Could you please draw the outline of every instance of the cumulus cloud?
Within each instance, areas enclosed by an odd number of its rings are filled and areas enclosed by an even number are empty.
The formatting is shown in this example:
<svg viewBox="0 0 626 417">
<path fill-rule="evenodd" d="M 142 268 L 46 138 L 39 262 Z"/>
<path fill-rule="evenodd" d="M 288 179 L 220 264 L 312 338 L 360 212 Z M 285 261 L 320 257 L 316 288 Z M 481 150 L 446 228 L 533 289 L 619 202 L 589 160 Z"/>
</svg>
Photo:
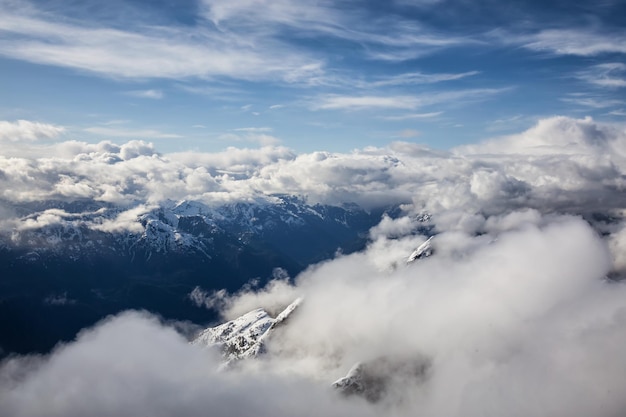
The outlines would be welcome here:
<svg viewBox="0 0 626 417">
<path fill-rule="evenodd" d="M 67 213 L 63 210 L 55 209 L 49 209 L 35 215 L 28 216 L 18 223 L 16 227 L 17 230 L 22 230 L 37 229 L 64 223 L 65 218 L 69 218 L 73 217 L 71 214 Z"/>
<path fill-rule="evenodd" d="M 4 416 L 134 416 L 139 415 L 166 416 L 172 415 L 191 416 L 209 415 L 218 416 L 249 415 L 274 416 L 278 409 L 289 415 L 342 415 L 349 414 L 374 415 L 359 404 L 341 403 L 331 396 L 327 387 L 321 387 L 301 378 L 271 374 L 242 375 L 217 372 L 217 360 L 214 354 L 193 347 L 171 328 L 163 326 L 157 319 L 146 314 L 129 312 L 105 321 L 93 329 L 82 333 L 75 342 L 59 347 L 49 358 L 13 358 L 3 364 L 0 410 Z M 309 403 L 309 411 L 302 407 Z"/>
<path fill-rule="evenodd" d="M 91 199 L 103 202 L 134 206 L 158 204 L 166 200 L 195 200 L 214 205 L 238 201 L 254 201 L 278 193 L 305 196 L 310 203 L 340 204 L 352 201 L 367 208 L 410 203 L 408 211 L 417 214 L 426 211 L 435 214 L 439 225 L 469 227 L 487 216 L 525 208 L 535 209 L 543 213 L 558 212 L 586 214 L 619 210 L 626 204 L 623 192 L 626 186 L 626 135 L 620 126 L 600 123 L 590 118 L 579 119 L 553 117 L 542 120 L 522 133 L 491 139 L 476 145 L 460 147 L 449 152 L 437 151 L 414 143 L 396 142 L 381 148 L 370 147 L 347 153 L 318 152 L 299 154 L 280 146 L 265 146 L 257 149 L 229 148 L 223 152 L 160 154 L 151 143 L 133 141 L 120 145 L 109 142 L 93 144 L 73 141 L 44 146 L 33 145 L 28 148 L 6 146 L 0 159 L 0 197 L 8 204 L 31 201 Z M 266 134 L 265 130 L 250 129 L 232 132 L 240 136 Z"/>
<path fill-rule="evenodd" d="M 419 222 L 409 216 L 404 216 L 394 219 L 385 214 L 382 218 L 379 224 L 374 227 L 370 230 L 370 237 L 375 240 L 380 237 L 398 237 L 410 234 L 412 232 L 419 227 Z"/>
<path fill-rule="evenodd" d="M 16 122 L 0 121 L 0 141 L 7 141 L 16 142 L 24 140 L 29 141 L 34 141 L 40 139 L 48 139 L 57 137 L 65 131 L 64 127 L 55 125 L 25 120 L 17 120 Z"/>
<path fill-rule="evenodd" d="M 451 231 L 435 236 L 437 254 L 416 264 L 405 265 L 407 249 L 424 240 L 415 237 L 387 240 L 378 238 L 365 252 L 342 257 L 314 267 L 297 278 L 294 287 L 264 290 L 256 305 L 284 299 L 286 294 L 303 296 L 305 300 L 282 332 L 275 335 L 269 345 L 269 358 L 260 365 L 249 365 L 254 369 L 284 369 L 319 381 L 328 381 L 344 375 L 356 363 L 383 357 L 402 358 L 424 358 L 430 364 L 425 379 L 406 379 L 392 386 L 381 403 L 373 406 L 381 414 L 406 415 L 551 415 L 617 415 L 626 409 L 626 402 L 611 387 L 625 383 L 623 370 L 626 363 L 617 352 L 624 341 L 624 287 L 604 280 L 611 264 L 607 246 L 582 219 L 566 216 L 542 216 L 534 211 L 523 211 L 492 219 L 492 232 L 479 236 Z M 241 303 L 247 307 L 258 292 L 241 294 Z"/>
<path fill-rule="evenodd" d="M 140 215 L 144 214 L 150 211 L 152 207 L 141 205 L 121 212 L 113 218 L 107 218 L 99 219 L 99 221 L 85 224 L 87 226 L 93 228 L 91 229 L 112 233 L 125 231 L 138 232 L 142 232 L 144 229 L 142 225 L 137 221 Z"/>
</svg>

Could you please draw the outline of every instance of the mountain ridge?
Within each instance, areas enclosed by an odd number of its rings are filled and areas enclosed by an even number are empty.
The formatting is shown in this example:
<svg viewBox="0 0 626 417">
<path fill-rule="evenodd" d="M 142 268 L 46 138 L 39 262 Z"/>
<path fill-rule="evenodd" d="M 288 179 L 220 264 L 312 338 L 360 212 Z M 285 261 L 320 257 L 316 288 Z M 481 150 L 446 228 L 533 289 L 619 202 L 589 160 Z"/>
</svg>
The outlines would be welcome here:
<svg viewBox="0 0 626 417">
<path fill-rule="evenodd" d="M 8 207 L 13 216 L 0 222 L 0 315 L 15 319 L 0 325 L 0 352 L 46 352 L 61 340 L 71 340 L 79 329 L 88 326 L 108 315 L 127 309 L 144 309 L 170 319 L 206 323 L 215 321 L 217 312 L 191 304 L 188 294 L 194 289 L 237 291 L 248 282 L 255 281 L 262 285 L 271 278 L 275 268 L 281 268 L 293 277 L 309 265 L 333 257 L 338 251 L 349 253 L 362 249 L 367 242 L 369 229 L 377 224 L 384 212 L 393 212 L 394 208 L 366 211 L 353 204 L 338 206 L 307 204 L 303 198 L 280 195 L 258 200 L 213 206 L 196 201 L 166 201 L 157 206 L 116 206 L 109 203 L 53 201 L 25 203 Z"/>
</svg>

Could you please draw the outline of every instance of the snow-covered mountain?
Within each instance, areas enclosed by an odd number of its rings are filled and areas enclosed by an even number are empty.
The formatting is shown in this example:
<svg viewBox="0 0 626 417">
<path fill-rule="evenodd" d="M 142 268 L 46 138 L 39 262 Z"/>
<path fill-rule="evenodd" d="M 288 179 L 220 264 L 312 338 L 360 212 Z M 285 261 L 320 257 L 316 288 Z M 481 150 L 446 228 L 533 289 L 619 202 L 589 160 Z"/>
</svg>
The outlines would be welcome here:
<svg viewBox="0 0 626 417">
<path fill-rule="evenodd" d="M 213 327 L 209 327 L 200 332 L 190 343 L 204 348 L 219 349 L 223 358 L 223 367 L 227 368 L 232 364 L 240 360 L 249 360 L 268 353 L 267 343 L 276 328 L 283 325 L 289 325 L 287 320 L 303 301 L 299 297 L 274 318 L 264 308 L 257 308 L 234 319 Z M 396 384 L 421 384 L 426 380 L 431 364 L 426 357 L 419 355 L 409 357 L 401 355 L 393 355 L 366 359 L 355 364 L 346 375 L 333 382 L 331 386 L 344 396 L 359 396 L 373 403 L 385 400 L 388 392 L 393 391 Z M 407 265 L 435 255 L 432 244 L 433 235 L 411 253 L 407 259 Z"/>
<path fill-rule="evenodd" d="M 126 309 L 146 309 L 168 318 L 202 323 L 215 320 L 215 312 L 193 305 L 188 295 L 196 286 L 208 291 L 222 289 L 236 291 L 251 280 L 263 285 L 277 267 L 293 276 L 311 264 L 334 256 L 337 251 L 348 253 L 364 248 L 369 229 L 378 223 L 386 209 L 367 211 L 355 205 L 333 206 L 307 203 L 303 198 L 278 195 L 255 200 L 212 206 L 196 201 L 166 201 L 158 205 L 119 206 L 91 201 L 53 201 L 12 204 L 0 201 L 4 214 L 0 222 L 0 315 L 14 320 L 0 324 L 0 352 L 47 351 L 59 341 L 73 338 L 78 330 L 108 315 Z"/>
<path fill-rule="evenodd" d="M 303 299 L 298 298 L 273 319 L 263 307 L 253 310 L 239 317 L 214 327 L 207 328 L 199 333 L 190 343 L 203 348 L 214 349 L 219 349 L 223 358 L 222 368 L 227 368 L 232 364 L 240 360 L 250 360 L 268 353 L 267 343 L 276 328 L 285 325 L 289 326 L 288 318 L 296 311 Z M 345 376 L 333 382 L 332 386 L 340 393 L 347 396 L 357 395 L 371 402 L 377 402 L 385 399 L 388 392 L 393 390 L 395 384 L 420 384 L 427 378 L 430 367 L 430 362 L 426 357 L 419 355 L 407 356 L 396 355 L 385 357 L 380 357 L 356 363 Z"/>
<path fill-rule="evenodd" d="M 363 234 L 380 219 L 381 211 L 367 212 L 354 205 L 335 206 L 306 204 L 302 199 L 286 196 L 275 196 L 270 199 L 213 206 L 194 201 L 166 201 L 158 206 L 122 207 L 91 202 L 53 202 L 26 204 L 11 208 L 17 215 L 12 223 L 6 222 L 0 233 L 0 248 L 18 252 L 27 259 L 39 261 L 42 255 L 63 255 L 75 260 L 105 253 L 135 256 L 139 255 L 148 260 L 155 254 L 192 252 L 210 259 L 217 246 L 226 238 L 230 238 L 236 247 L 260 241 L 283 252 L 306 265 L 316 258 L 321 259 Z M 307 247 L 302 247 L 302 235 L 306 235 Z"/>
<path fill-rule="evenodd" d="M 191 343 L 195 345 L 207 347 L 216 347 L 220 349 L 225 360 L 226 365 L 240 359 L 255 357 L 265 351 L 265 344 L 275 328 L 283 324 L 301 303 L 302 299 L 298 298 L 273 319 L 263 308 L 256 309 L 247 313 L 242 316 L 215 327 L 208 328 L 201 332 Z"/>
<path fill-rule="evenodd" d="M 407 259 L 407 265 L 421 259 L 423 259 L 431 256 L 435 253 L 432 244 L 432 240 L 434 236 L 430 236 L 426 241 L 419 246 L 411 253 Z"/>
</svg>

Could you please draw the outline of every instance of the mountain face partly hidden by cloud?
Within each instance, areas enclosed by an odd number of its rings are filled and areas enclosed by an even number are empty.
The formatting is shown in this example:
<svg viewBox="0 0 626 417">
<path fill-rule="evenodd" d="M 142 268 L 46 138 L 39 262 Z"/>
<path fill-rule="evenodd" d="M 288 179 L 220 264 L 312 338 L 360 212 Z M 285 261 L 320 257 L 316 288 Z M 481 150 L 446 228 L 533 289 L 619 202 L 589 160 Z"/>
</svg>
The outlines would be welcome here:
<svg viewBox="0 0 626 417">
<path fill-rule="evenodd" d="M 281 274 L 261 287 L 247 286 L 232 292 L 194 292 L 200 304 L 220 309 L 223 320 L 232 319 L 259 307 L 276 313 L 299 297 L 303 300 L 286 325 L 268 341 L 265 354 L 223 370 L 218 352 L 189 344 L 172 323 L 145 312 L 129 311 L 108 317 L 45 355 L 12 355 L 3 361 L 0 382 L 0 414 L 4 416 L 236 416 L 569 416 L 623 416 L 626 412 L 626 355 L 626 289 L 622 283 L 626 273 L 626 132 L 623 127 L 602 124 L 590 119 L 552 117 L 521 133 L 443 152 L 399 141 L 386 148 L 365 148 L 346 154 L 320 152 L 297 155 L 285 148 L 232 149 L 220 154 L 187 153 L 162 155 L 148 143 L 132 142 L 123 145 L 71 142 L 43 145 L 8 142 L 0 160 L 1 225 L 6 241 L 28 246 L 23 234 L 55 225 L 109 233 L 145 233 L 147 225 L 137 220 L 158 207 L 184 200 L 210 209 L 243 202 L 274 204 L 275 194 L 300 196 L 309 206 L 354 203 L 371 212 L 381 208 L 399 207 L 393 216 L 389 210 L 370 231 L 365 249 L 336 255 L 289 279 Z M 332 385 L 356 364 L 377 361 L 389 370 L 389 381 L 378 401 L 340 394 Z M 90 201 L 100 214 L 114 209 L 115 216 L 73 213 L 62 202 Z M 428 238 L 431 234 L 432 256 L 407 264 L 408 255 Z M 72 294 L 58 294 L 48 302 L 67 303 Z M 417 361 L 421 364 L 419 378 L 406 371 Z"/>
</svg>

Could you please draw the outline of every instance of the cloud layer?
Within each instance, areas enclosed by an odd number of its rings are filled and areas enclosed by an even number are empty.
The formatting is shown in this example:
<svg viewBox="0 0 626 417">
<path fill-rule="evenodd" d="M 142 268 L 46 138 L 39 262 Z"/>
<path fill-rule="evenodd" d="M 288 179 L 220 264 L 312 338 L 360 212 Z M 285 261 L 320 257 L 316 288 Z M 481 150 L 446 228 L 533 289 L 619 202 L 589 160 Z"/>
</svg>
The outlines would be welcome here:
<svg viewBox="0 0 626 417">
<path fill-rule="evenodd" d="M 47 356 L 12 358 L 1 365 L 0 411 L 7 416 L 86 416 L 177 415 L 188 416 L 265 415 L 269 416 L 316 415 L 345 416 L 389 415 L 502 416 L 618 416 L 626 410 L 626 402 L 618 388 L 626 384 L 626 363 L 621 352 L 626 339 L 626 290 L 622 285 L 603 280 L 612 264 L 607 246 L 584 220 L 568 216 L 542 216 L 538 213 L 518 212 L 490 218 L 492 231 L 480 236 L 454 231 L 440 233 L 433 241 L 437 254 L 416 264 L 405 265 L 407 253 L 425 238 L 411 235 L 390 239 L 380 235 L 364 252 L 340 257 L 309 269 L 291 284 L 278 280 L 257 292 L 243 292 L 223 299 L 226 316 L 235 316 L 257 306 L 273 310 L 302 295 L 306 301 L 268 343 L 268 355 L 220 372 L 218 353 L 191 345 L 171 328 L 143 313 L 129 312 L 107 320 Z M 415 380 L 406 373 L 393 374 L 381 401 L 373 405 L 358 397 L 344 397 L 329 387 L 331 382 L 345 375 L 355 362 L 365 362 L 383 357 L 409 362 L 418 358 L 428 364 L 426 375 Z"/>
<path fill-rule="evenodd" d="M 184 416 L 275 415 L 276 410 L 282 410 L 288 415 L 315 415 L 322 410 L 328 415 L 342 415 L 341 410 L 357 413 L 368 411 L 361 407 L 341 403 L 339 410 L 325 389 L 300 378 L 261 374 L 246 376 L 216 372 L 217 358 L 212 354 L 195 349 L 172 329 L 161 325 L 155 318 L 141 313 L 129 312 L 103 322 L 94 329 L 83 332 L 75 343 L 60 347 L 48 358 L 22 358 L 9 360 L 3 364 L 0 410 L 4 416 L 122 416 L 145 415 L 162 416 L 179 415 Z M 317 403 L 317 408 L 306 411 L 300 405 Z"/>
<path fill-rule="evenodd" d="M 267 146 L 257 149 L 230 148 L 220 153 L 188 153 L 160 154 L 152 144 L 142 141 L 131 141 L 121 145 L 105 142 L 95 144 L 73 141 L 44 145 L 7 144 L 0 159 L 0 198 L 11 203 L 45 200 L 73 200 L 83 198 L 124 205 L 156 204 L 165 200 L 198 200 L 210 205 L 263 198 L 276 192 L 305 196 L 312 203 L 321 202 L 333 204 L 355 202 L 368 207 L 411 202 L 415 210 L 443 214 L 447 211 L 461 211 L 474 214 L 499 214 L 514 208 L 533 208 L 543 212 L 560 211 L 580 213 L 623 209 L 626 168 L 626 134 L 622 127 L 600 123 L 588 118 L 553 117 L 541 120 L 525 132 L 443 152 L 406 142 L 395 142 L 384 148 L 369 147 L 348 153 L 316 152 L 300 155 L 281 146 Z M 268 136 L 257 129 L 233 134 Z M 38 136 L 46 136 L 60 128 L 47 127 Z M 23 122 L 25 126 L 41 126 L 33 122 Z"/>
<path fill-rule="evenodd" d="M 348 154 L 321 152 L 298 155 L 286 148 L 229 149 L 221 153 L 160 154 L 149 142 L 133 141 L 124 144 L 68 142 L 44 145 L 9 144 L 0 160 L 3 227 L 12 231 L 71 221 L 77 214 L 55 208 L 22 217 L 12 208 L 31 201 L 84 199 L 123 205 L 127 210 L 100 227 L 110 232 L 137 227 L 136 217 L 166 199 L 191 199 L 211 204 L 266 199 L 273 193 L 303 194 L 312 202 L 339 203 L 356 202 L 368 208 L 402 203 L 403 215 L 394 219 L 386 217 L 371 232 L 367 250 L 313 266 L 292 281 L 279 278 L 258 291 L 248 290 L 232 295 L 198 289 L 190 297 L 198 305 L 222 308 L 223 317 L 230 319 L 260 306 L 276 312 L 299 296 L 306 301 L 268 343 L 268 354 L 262 360 L 244 362 L 228 372 L 220 371 L 216 352 L 199 350 L 166 325 L 144 313 L 129 312 L 109 319 L 44 357 L 15 357 L 1 364 L 0 414 L 8 416 L 233 415 L 302 415 L 589 416 L 619 416 L 626 410 L 626 403 L 618 388 L 626 385 L 626 363 L 621 352 L 626 340 L 626 289 L 619 280 L 626 275 L 624 210 L 626 181 L 626 133 L 623 128 L 590 120 L 555 117 L 542 120 L 527 131 L 444 152 L 405 142 L 392 143 L 387 148 L 364 148 Z M 408 373 L 394 374 L 381 403 L 371 404 L 357 397 L 345 398 L 329 386 L 356 363 L 388 358 L 428 363 L 424 376 L 413 380 Z M 418 233 L 424 211 L 433 215 L 423 218 L 434 228 L 433 257 L 406 265 L 407 256 L 427 238 Z"/>
</svg>

